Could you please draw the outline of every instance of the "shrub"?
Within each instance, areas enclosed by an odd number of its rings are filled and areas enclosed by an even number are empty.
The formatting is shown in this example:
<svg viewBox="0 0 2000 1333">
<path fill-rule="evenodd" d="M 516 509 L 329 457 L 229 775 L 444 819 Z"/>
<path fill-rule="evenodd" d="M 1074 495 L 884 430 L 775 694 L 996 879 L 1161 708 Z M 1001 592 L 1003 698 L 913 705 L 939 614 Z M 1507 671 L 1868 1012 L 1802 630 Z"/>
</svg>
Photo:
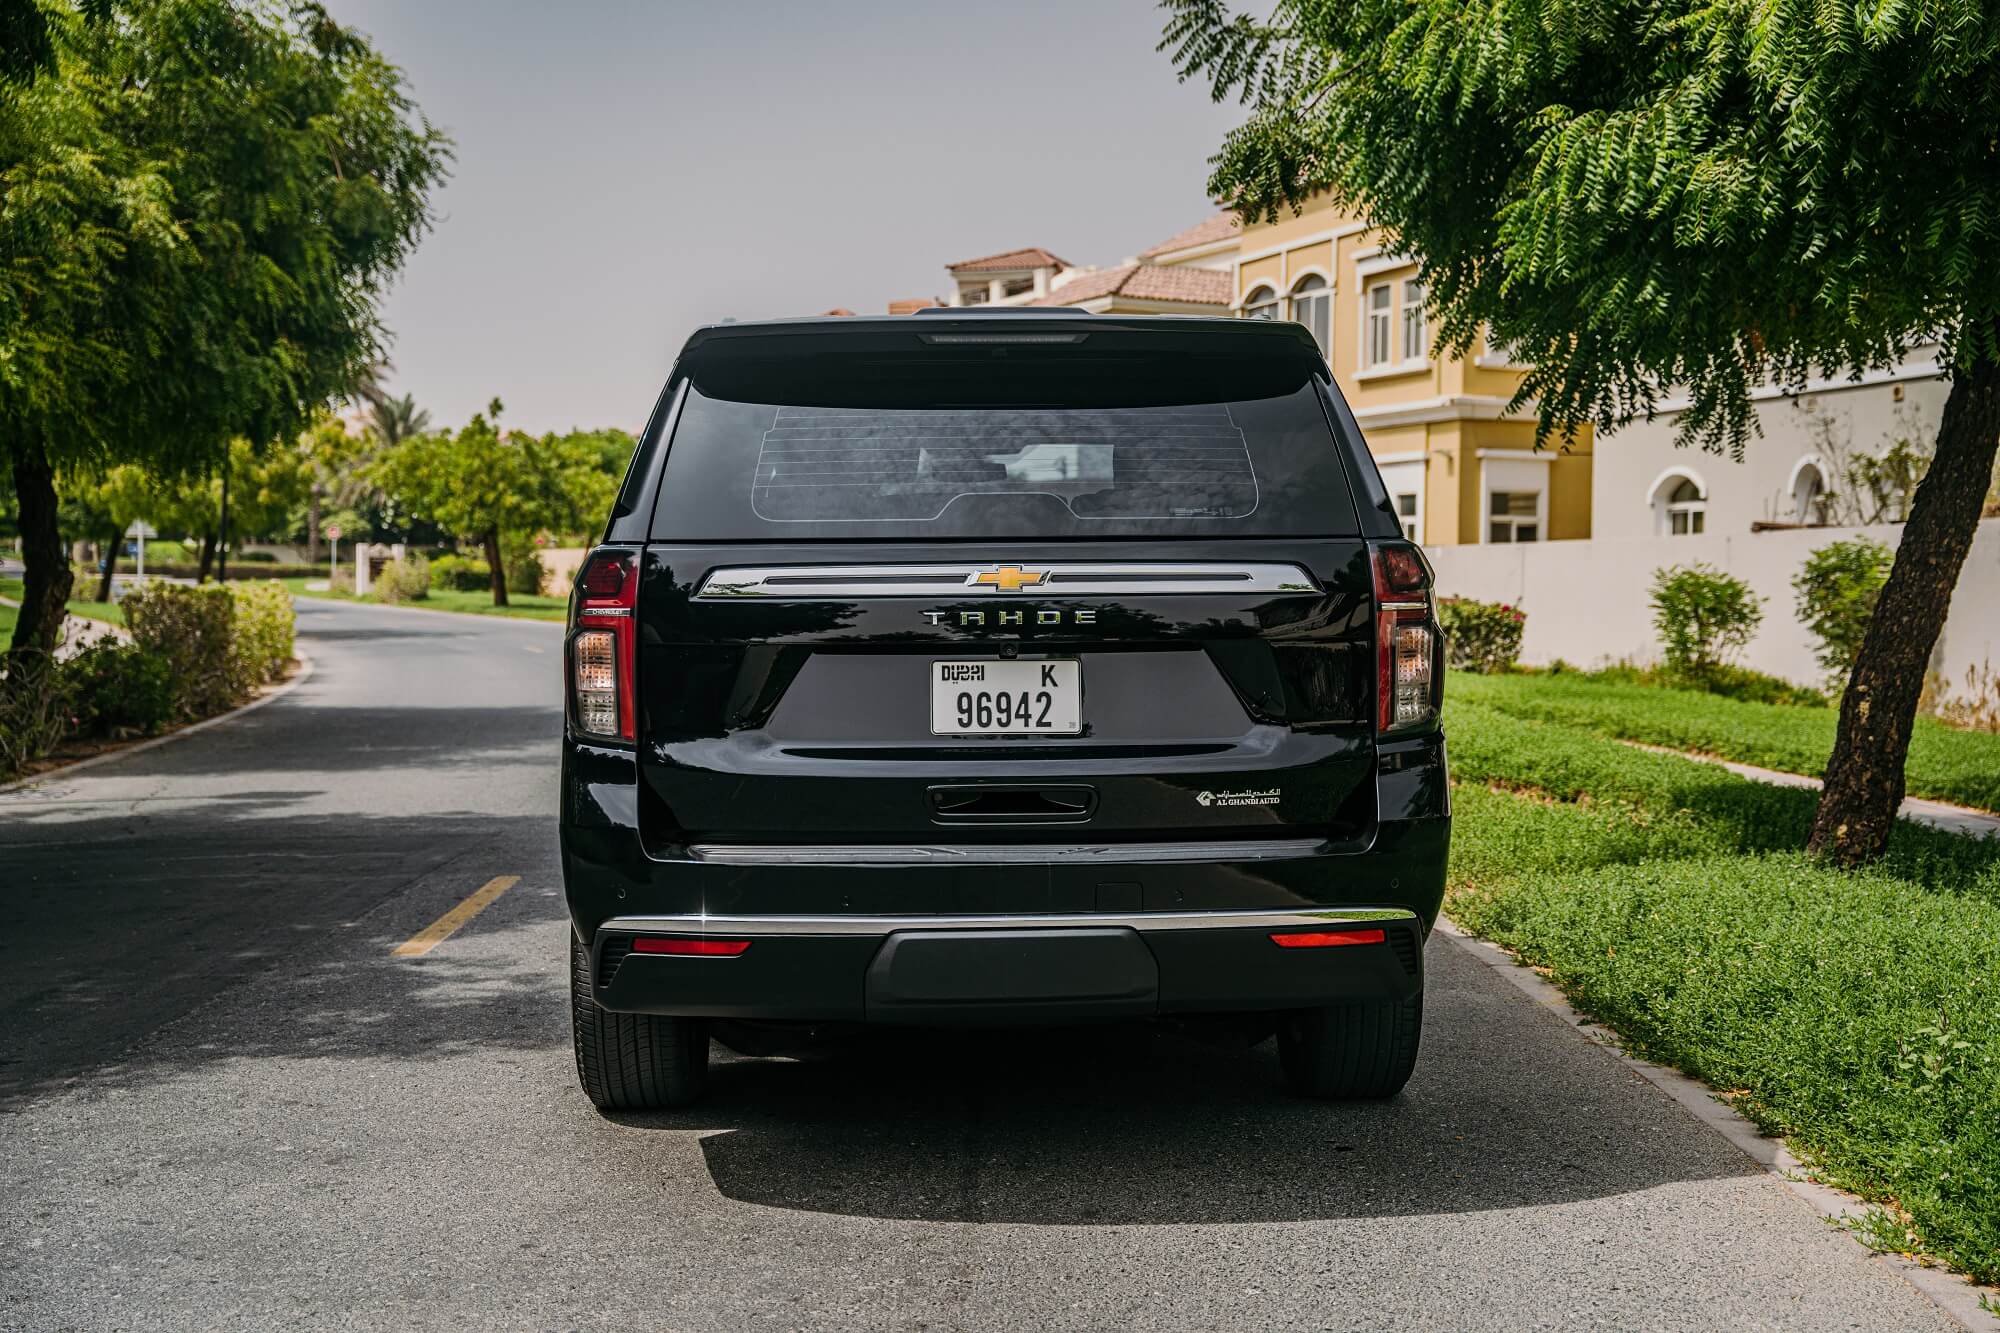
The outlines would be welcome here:
<svg viewBox="0 0 2000 1333">
<path fill-rule="evenodd" d="M 232 552 L 232 559 L 242 563 L 274 564 L 278 562 L 278 557 L 275 552 L 263 551 L 246 551 L 239 553 Z"/>
<path fill-rule="evenodd" d="M 171 663 L 175 674 L 177 712 L 185 716 L 200 717 L 233 705 L 243 690 L 231 652 L 236 603 L 229 586 L 216 585 L 195 587 L 150 581 L 128 592 L 121 604 L 135 643 Z"/>
<path fill-rule="evenodd" d="M 491 585 L 490 566 L 480 559 L 448 554 L 431 562 L 431 578 L 433 585 L 454 591 L 476 592 L 489 590 Z"/>
<path fill-rule="evenodd" d="M 535 595 L 541 593 L 546 574 L 538 552 L 529 550 L 514 556 L 507 561 L 505 579 L 508 592 Z"/>
<path fill-rule="evenodd" d="M 0 776 L 13 776 L 57 746 L 68 728 L 70 715 L 67 678 L 56 666 L 53 657 L 37 654 L 15 660 L 6 678 L 0 678 Z"/>
<path fill-rule="evenodd" d="M 237 684 L 238 695 L 247 694 L 254 686 L 279 678 L 294 656 L 295 614 L 291 596 L 279 580 L 230 585 L 234 606 L 230 651 L 232 675 Z"/>
<path fill-rule="evenodd" d="M 1703 686 L 1709 693 L 1745 702 L 1815 708 L 1827 707 L 1830 699 L 1818 689 L 1794 684 L 1781 678 L 1739 666 L 1723 665 L 1716 667 Z M 1623 661 L 1583 672 L 1563 664 L 1561 671 L 1553 665 L 1548 674 L 1568 674 L 1594 682 L 1668 689 L 1681 688 L 1688 683 L 1683 677 L 1666 668 Z"/>
<path fill-rule="evenodd" d="M 177 686 L 173 664 L 154 651 L 106 638 L 88 646 L 62 665 L 76 734 L 90 736 L 150 735 L 175 719 L 178 711 Z"/>
<path fill-rule="evenodd" d="M 1518 658 L 1525 624 L 1525 614 L 1509 604 L 1485 602 L 1467 598 L 1442 598 L 1438 604 L 1438 615 L 1444 635 L 1448 664 L 1455 668 L 1489 674 L 1512 670 Z"/>
<path fill-rule="evenodd" d="M 1894 559 L 1890 547 L 1865 537 L 1856 537 L 1813 550 L 1792 583 L 1796 594 L 1798 618 L 1820 642 L 1815 658 L 1836 683 L 1842 683 L 1851 673 L 1878 598 Z"/>
<path fill-rule="evenodd" d="M 421 555 L 410 554 L 401 559 L 388 562 L 371 589 L 379 600 L 392 604 L 428 598 L 432 580 L 431 564 Z"/>
<path fill-rule="evenodd" d="M 1656 569 L 1651 598 L 1655 625 L 1668 667 L 1679 676 L 1705 687 L 1719 676 L 1718 669 L 1747 645 L 1762 620 L 1760 601 L 1745 582 L 1702 563 Z"/>
</svg>

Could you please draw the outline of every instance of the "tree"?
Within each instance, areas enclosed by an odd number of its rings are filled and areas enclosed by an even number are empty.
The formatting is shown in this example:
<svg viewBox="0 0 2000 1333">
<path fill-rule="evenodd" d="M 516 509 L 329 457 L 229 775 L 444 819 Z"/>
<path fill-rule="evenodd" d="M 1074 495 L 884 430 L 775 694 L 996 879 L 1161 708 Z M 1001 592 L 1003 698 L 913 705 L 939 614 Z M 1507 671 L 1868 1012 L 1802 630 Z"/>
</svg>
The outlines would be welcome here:
<svg viewBox="0 0 2000 1333">
<path fill-rule="evenodd" d="M 429 224 L 426 196 L 445 171 L 449 145 L 418 116 L 395 69 L 313 3 L 294 4 L 285 18 L 222 0 L 122 0 L 113 16 L 93 24 L 60 5 L 43 8 L 53 57 L 46 71 L 0 100 L 0 450 L 11 465 L 28 572 L 9 663 L 50 650 L 70 583 L 56 516 L 55 475 L 138 462 L 165 479 L 208 473 L 222 463 L 234 436 L 262 445 L 289 439 L 378 352 L 377 298 Z"/>
<path fill-rule="evenodd" d="M 430 429 L 430 413 L 417 406 L 413 396 L 407 394 L 400 398 L 380 397 L 371 399 L 368 426 L 369 430 L 382 445 L 392 448 L 407 438 L 424 433 Z"/>
<path fill-rule="evenodd" d="M 616 484 L 603 470 L 601 442 L 586 434 L 534 436 L 523 432 L 503 432 L 497 423 L 503 409 L 498 398 L 455 434 L 436 433 L 413 435 L 385 454 L 375 470 L 378 481 L 393 498 L 445 530 L 480 542 L 489 565 L 494 605 L 507 606 L 503 537 L 528 535 L 545 528 L 575 530 L 597 519 Z"/>
<path fill-rule="evenodd" d="M 1445 347 L 1463 353 L 1483 330 L 1533 363 L 1514 401 L 1535 406 L 1543 436 L 1589 423 L 1606 432 L 1653 409 L 1669 384 L 1689 394 L 1679 440 L 1740 452 L 1755 432 L 1751 388 L 1893 364 L 1922 339 L 1940 339 L 1953 380 L 1929 469 L 1847 689 L 1810 849 L 1843 865 L 1870 860 L 1884 849 L 1903 790 L 1903 766 L 1925 670 L 1987 491 L 2000 433 L 2000 267 L 1990 260 L 2000 216 L 2000 9 L 1971 0 L 1843 6 L 1715 0 L 1279 0 L 1268 21 L 1229 14 L 1225 0 L 1168 0 L 1164 41 L 1180 71 L 1253 108 L 1215 158 L 1210 192 L 1249 217 L 1268 218 L 1324 190 L 1382 229 L 1386 249 L 1419 255 Z"/>
</svg>

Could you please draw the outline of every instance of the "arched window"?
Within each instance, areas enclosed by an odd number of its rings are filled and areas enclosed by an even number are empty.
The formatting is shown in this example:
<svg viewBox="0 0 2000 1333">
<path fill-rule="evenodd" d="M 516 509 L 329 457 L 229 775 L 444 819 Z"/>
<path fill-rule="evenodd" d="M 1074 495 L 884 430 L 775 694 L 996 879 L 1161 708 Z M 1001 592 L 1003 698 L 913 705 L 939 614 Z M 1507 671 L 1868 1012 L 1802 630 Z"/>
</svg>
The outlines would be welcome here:
<svg viewBox="0 0 2000 1333">
<path fill-rule="evenodd" d="M 1792 521 L 1805 525 L 1822 525 L 1830 522 L 1830 505 L 1825 475 L 1816 456 L 1801 460 L 1794 470 L 1790 490 Z"/>
<path fill-rule="evenodd" d="M 1663 473 L 1655 482 L 1649 499 L 1655 515 L 1655 530 L 1662 535 L 1697 535 L 1705 532 L 1706 489 L 1699 477 L 1685 469 L 1675 468 Z"/>
<path fill-rule="evenodd" d="M 1324 354 L 1330 351 L 1330 289 L 1324 277 L 1309 274 L 1301 279 L 1293 286 L 1290 299 L 1290 319 L 1307 326 Z"/>
<path fill-rule="evenodd" d="M 1276 290 L 1268 286 L 1261 286 L 1254 289 L 1245 299 L 1242 310 L 1243 317 L 1252 319 L 1277 320 L 1279 302 Z"/>
<path fill-rule="evenodd" d="M 1691 535 L 1703 533 L 1705 524 L 1705 496 L 1696 482 L 1683 478 L 1666 496 L 1666 509 L 1669 535 Z"/>
</svg>

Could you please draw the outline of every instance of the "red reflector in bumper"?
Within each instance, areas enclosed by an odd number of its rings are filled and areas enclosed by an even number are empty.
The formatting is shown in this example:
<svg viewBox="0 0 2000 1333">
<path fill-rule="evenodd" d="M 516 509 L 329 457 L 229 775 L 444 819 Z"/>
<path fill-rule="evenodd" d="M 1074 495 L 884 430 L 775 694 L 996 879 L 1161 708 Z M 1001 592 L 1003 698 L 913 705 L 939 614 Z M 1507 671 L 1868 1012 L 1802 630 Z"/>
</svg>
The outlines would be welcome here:
<svg viewBox="0 0 2000 1333">
<path fill-rule="evenodd" d="M 1382 927 L 1331 931 L 1272 933 L 1271 940 L 1282 948 L 1313 948 L 1382 943 L 1386 942 L 1386 932 Z"/>
<path fill-rule="evenodd" d="M 634 953 L 682 956 L 715 957 L 733 957 L 743 954 L 750 946 L 751 941 L 702 938 L 637 937 L 632 944 Z"/>
</svg>

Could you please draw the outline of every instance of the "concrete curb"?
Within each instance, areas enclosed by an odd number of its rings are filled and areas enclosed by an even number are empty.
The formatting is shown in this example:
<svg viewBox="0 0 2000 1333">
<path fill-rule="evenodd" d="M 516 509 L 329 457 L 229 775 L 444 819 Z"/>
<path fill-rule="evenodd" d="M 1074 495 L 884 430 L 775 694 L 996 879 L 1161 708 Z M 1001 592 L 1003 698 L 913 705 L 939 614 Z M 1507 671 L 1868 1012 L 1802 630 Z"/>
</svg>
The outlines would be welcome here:
<svg viewBox="0 0 2000 1333">
<path fill-rule="evenodd" d="M 1770 1137 L 1722 1101 L 1710 1087 L 1677 1071 L 1627 1054 L 1614 1031 L 1590 1020 L 1568 1003 L 1562 992 L 1502 946 L 1475 936 L 1440 916 L 1437 929 L 1460 948 L 1487 965 L 1582 1036 L 1607 1049 L 1620 1062 L 1659 1088 L 1692 1116 L 1735 1146 L 1820 1216 L 1830 1220 L 1862 1217 L 1871 1206 L 1856 1196 L 1806 1179 L 1805 1166 L 1780 1139 Z M 1967 1278 L 1895 1255 L 1875 1251 L 1850 1234 L 1849 1242 L 1875 1262 L 1886 1264 L 1959 1324 L 1975 1333 L 2000 1333 L 2000 1316 L 1980 1307 L 1982 1295 L 2000 1307 L 2000 1291 L 1982 1287 Z"/>
<path fill-rule="evenodd" d="M 294 651 L 301 668 L 292 677 L 267 693 L 233 709 L 199 721 L 163 735 L 96 755 L 23 779 L 0 786 L 0 795 L 6 795 L 64 778 L 79 771 L 125 758 L 154 749 L 234 719 L 263 707 L 288 694 L 308 679 L 314 672 L 314 660 L 306 653 Z"/>
</svg>

